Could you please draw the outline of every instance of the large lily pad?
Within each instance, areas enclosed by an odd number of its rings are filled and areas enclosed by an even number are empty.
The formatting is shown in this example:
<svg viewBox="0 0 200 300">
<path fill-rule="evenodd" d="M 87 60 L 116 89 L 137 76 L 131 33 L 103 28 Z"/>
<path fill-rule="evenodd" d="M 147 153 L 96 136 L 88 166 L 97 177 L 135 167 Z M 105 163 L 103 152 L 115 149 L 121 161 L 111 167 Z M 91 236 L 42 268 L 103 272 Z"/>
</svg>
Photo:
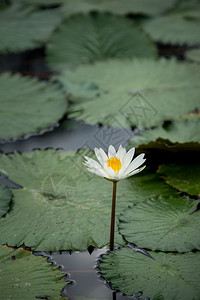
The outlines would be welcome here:
<svg viewBox="0 0 200 300">
<path fill-rule="evenodd" d="M 191 45 L 200 43 L 200 38 L 199 34 L 200 26 L 200 18 L 185 17 L 183 14 L 170 14 L 172 15 L 163 16 L 148 20 L 144 22 L 143 27 L 148 34 L 156 41 L 164 43 L 178 44 L 182 45 L 187 44 Z"/>
<path fill-rule="evenodd" d="M 49 38 L 51 34 L 62 19 L 58 11 L 54 10 L 55 11 L 50 10 L 36 11 L 31 7 L 25 7 L 15 4 L 11 5 L 7 8 L 0 10 L 0 38 L 1 36 L 0 51 L 2 53 L 13 52 L 17 52 L 23 50 L 35 48 L 43 45 Z"/>
<path fill-rule="evenodd" d="M 178 299 L 186 300 L 190 299 L 197 300 L 199 299 L 200 289 L 199 283 L 200 269 L 199 265 L 200 253 L 175 254 L 169 253 L 159 253 L 149 252 L 154 259 L 154 260 L 137 252 L 137 253 L 128 248 L 124 248 L 112 252 L 108 255 L 104 255 L 102 260 L 100 263 L 100 269 L 104 277 L 111 283 L 113 288 L 118 290 L 118 289 L 129 295 L 141 291 L 143 291 L 145 297 L 149 297 L 153 300 L 163 299 L 166 300 L 180 300 Z"/>
<path fill-rule="evenodd" d="M 48 44 L 47 53 L 47 57 L 49 64 L 53 67 L 62 68 L 67 64 L 72 64 L 89 63 L 110 58 L 144 57 L 155 57 L 157 53 L 156 46 L 144 32 L 131 20 L 121 17 L 104 14 L 99 14 L 95 15 L 79 15 L 65 20 L 54 34 Z"/>
<path fill-rule="evenodd" d="M 120 127 L 127 127 L 131 125 L 135 125 L 139 127 L 146 127 L 158 125 L 165 120 L 173 120 L 199 106 L 200 102 L 199 98 L 200 90 L 199 83 L 200 69 L 197 65 L 180 64 L 174 60 L 168 61 L 164 59 L 157 61 L 147 59 L 137 60 L 113 60 L 105 62 L 98 62 L 91 66 L 83 65 L 76 68 L 66 70 L 57 78 L 74 103 L 71 109 L 71 116 L 89 123 L 95 124 L 99 122 L 116 127 L 116 119 Z"/>
<path fill-rule="evenodd" d="M 200 116 L 192 116 L 190 117 L 185 117 L 179 120 L 173 121 L 164 126 L 160 126 L 153 129 L 148 130 L 140 132 L 134 136 L 130 143 L 129 147 L 139 147 L 141 151 L 142 149 L 164 149 L 168 151 L 193 150 L 200 150 L 200 131 L 196 129 L 200 127 Z"/>
<path fill-rule="evenodd" d="M 61 291 L 67 283 L 63 279 L 64 275 L 56 268 L 47 263 L 45 259 L 41 257 L 37 257 L 33 255 L 29 252 L 22 249 L 18 249 L 14 251 L 13 249 L 4 246 L 0 246 L 0 266 L 1 274 L 0 278 L 1 294 L 1 299 L 3 300 L 8 299 L 12 300 L 31 299 L 41 298 L 39 299 L 61 299 L 60 294 Z"/>
<path fill-rule="evenodd" d="M 62 3 L 64 4 L 63 9 L 64 15 L 69 16 L 78 13 L 87 13 L 91 11 L 111 12 L 112 13 L 122 15 L 131 13 L 135 14 L 154 15 L 162 13 L 174 6 L 176 2 L 175 0 L 170 0 L 166 2 L 157 0 L 152 0 L 151 2 L 147 0 L 123 0 L 123 2 L 120 0 L 105 0 L 101 1 L 97 0 L 76 0 L 76 5 L 73 0 L 66 0 Z"/>
<path fill-rule="evenodd" d="M 6 187 L 1 185 L 0 186 L 0 218 L 4 215 L 6 214 L 9 209 L 9 206 L 12 195 L 11 191 Z"/>
<path fill-rule="evenodd" d="M 8 155 L 2 155 L 0 158 L 0 172 L 25 188 L 21 190 L 14 190 L 14 201 L 12 209 L 0 223 L 0 243 L 7 243 L 12 246 L 19 245 L 23 243 L 38 250 L 50 250 L 54 251 L 62 249 L 85 249 L 90 245 L 101 247 L 108 244 L 109 239 L 110 217 L 112 189 L 112 183 L 88 172 L 82 163 L 83 159 L 79 152 L 77 153 L 47 150 L 49 151 L 36 151 L 32 153 Z M 116 236 L 115 240 L 116 244 L 123 243 L 123 240 L 117 231 L 118 217 L 123 210 L 137 202 L 141 202 L 148 197 L 152 195 L 157 196 L 161 194 L 166 197 L 171 194 L 178 198 L 178 192 L 165 183 L 159 178 L 157 174 L 149 174 L 149 172 L 144 173 L 119 182 L 117 195 L 116 222 Z M 92 156 L 91 151 L 86 154 Z"/>
<path fill-rule="evenodd" d="M 15 138 L 38 131 L 56 123 L 65 113 L 67 109 L 67 104 L 66 100 L 60 91 L 56 87 L 34 79 L 17 75 L 12 75 L 8 73 L 4 73 L 0 75 L 0 109 L 1 113 L 0 124 L 0 140 L 4 139 Z"/>
<path fill-rule="evenodd" d="M 191 214 L 196 206 L 196 201 L 187 198 L 179 199 L 176 197 L 169 196 L 167 200 L 160 196 L 158 197 L 151 198 L 136 205 L 128 210 L 125 210 L 123 214 L 120 218 L 120 232 L 126 239 L 128 241 L 136 244 L 140 247 L 154 250 L 186 252 L 195 249 L 200 249 L 200 238 L 199 234 L 200 226 L 200 211 L 197 211 Z"/>
<path fill-rule="evenodd" d="M 197 162 L 196 164 L 168 164 L 159 166 L 158 172 L 166 182 L 179 190 L 187 193 L 191 195 L 200 196 L 200 166 Z"/>
</svg>

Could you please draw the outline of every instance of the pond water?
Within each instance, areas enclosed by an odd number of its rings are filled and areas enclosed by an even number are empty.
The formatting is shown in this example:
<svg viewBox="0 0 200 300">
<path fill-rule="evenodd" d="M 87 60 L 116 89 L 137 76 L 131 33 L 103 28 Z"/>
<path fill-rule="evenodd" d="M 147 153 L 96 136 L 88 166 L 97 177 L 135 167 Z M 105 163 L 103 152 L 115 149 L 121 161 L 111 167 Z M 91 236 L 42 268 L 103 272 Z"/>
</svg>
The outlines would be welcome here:
<svg viewBox="0 0 200 300">
<path fill-rule="evenodd" d="M 121 144 L 126 146 L 130 138 L 134 136 L 135 131 L 131 129 L 126 130 L 122 129 L 118 129 L 114 132 L 107 128 L 102 126 L 92 126 L 79 122 L 75 122 L 67 119 L 47 129 L 39 134 L 13 141 L 3 142 L 0 143 L 0 151 L 4 153 L 10 153 L 15 151 L 24 152 L 28 152 L 38 148 L 42 150 L 48 148 L 68 150 L 75 150 L 88 147 L 92 149 L 95 147 L 101 147 L 105 150 L 111 144 L 117 147 Z M 137 295 L 129 296 L 124 295 L 119 291 L 114 291 L 105 281 L 100 275 L 97 268 L 97 262 L 102 254 L 106 253 L 109 249 L 90 249 L 91 251 L 62 251 L 58 253 L 53 253 L 35 252 L 35 255 L 41 255 L 47 257 L 49 262 L 61 266 L 61 270 L 67 273 L 65 280 L 72 282 L 66 286 L 62 292 L 62 295 L 70 300 L 76 300 L 80 296 L 86 299 L 92 298 L 112 300 L 139 299 L 149 299 L 143 297 L 139 290 Z M 43 80 L 47 80 L 51 74 L 50 70 L 45 66 L 44 59 L 44 49 L 33 50 L 25 53 L 9 55 L 4 55 L 0 56 L 0 71 L 7 71 L 20 72 L 25 75 L 33 75 Z M 19 188 L 19 186 L 0 175 L 0 184 L 5 184 L 12 188 Z M 180 47 L 172 53 L 180 59 L 183 59 L 183 52 Z M 165 48 L 160 47 L 160 51 L 166 57 L 173 54 Z M 115 141 L 112 140 L 114 135 Z"/>
</svg>

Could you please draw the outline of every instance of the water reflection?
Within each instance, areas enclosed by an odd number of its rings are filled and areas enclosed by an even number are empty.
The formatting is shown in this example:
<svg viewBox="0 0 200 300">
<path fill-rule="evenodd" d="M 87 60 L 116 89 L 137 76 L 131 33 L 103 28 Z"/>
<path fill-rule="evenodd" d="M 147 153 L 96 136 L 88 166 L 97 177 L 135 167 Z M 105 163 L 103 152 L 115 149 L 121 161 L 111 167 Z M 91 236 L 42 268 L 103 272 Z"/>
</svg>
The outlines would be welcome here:
<svg viewBox="0 0 200 300">
<path fill-rule="evenodd" d="M 118 291 L 112 290 L 110 286 L 100 275 L 97 268 L 97 263 L 101 255 L 107 253 L 108 249 L 104 248 L 105 249 L 94 249 L 94 251 L 89 253 L 89 251 L 62 251 L 58 253 L 52 253 L 51 255 L 44 252 L 36 252 L 35 255 L 39 255 L 48 256 L 48 261 L 53 263 L 55 266 L 57 265 L 61 266 L 61 270 L 62 270 L 68 274 L 66 277 L 66 281 L 71 283 L 66 285 L 61 294 L 64 297 L 68 297 L 69 300 L 107 300 L 148 300 L 148 298 L 141 298 L 142 294 L 143 293 L 139 292 L 133 296 L 127 296 Z"/>
</svg>

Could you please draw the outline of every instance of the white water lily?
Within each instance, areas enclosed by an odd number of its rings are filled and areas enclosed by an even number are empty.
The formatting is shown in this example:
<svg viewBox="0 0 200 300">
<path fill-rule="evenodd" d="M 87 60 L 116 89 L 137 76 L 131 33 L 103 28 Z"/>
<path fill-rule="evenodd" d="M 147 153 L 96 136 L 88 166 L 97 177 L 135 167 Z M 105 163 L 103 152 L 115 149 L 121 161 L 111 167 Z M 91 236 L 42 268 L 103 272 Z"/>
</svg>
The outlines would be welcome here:
<svg viewBox="0 0 200 300">
<path fill-rule="evenodd" d="M 138 156 L 132 161 L 135 151 L 134 147 L 127 152 L 125 148 L 120 145 L 117 152 L 111 144 L 108 149 L 108 156 L 103 149 L 99 148 L 94 149 L 96 156 L 99 162 L 98 162 L 91 158 L 85 156 L 85 161 L 84 163 L 87 167 L 88 171 L 112 181 L 118 181 L 136 174 L 142 171 L 146 166 L 139 168 L 145 161 L 144 156 L 145 154 L 143 153 Z"/>
</svg>

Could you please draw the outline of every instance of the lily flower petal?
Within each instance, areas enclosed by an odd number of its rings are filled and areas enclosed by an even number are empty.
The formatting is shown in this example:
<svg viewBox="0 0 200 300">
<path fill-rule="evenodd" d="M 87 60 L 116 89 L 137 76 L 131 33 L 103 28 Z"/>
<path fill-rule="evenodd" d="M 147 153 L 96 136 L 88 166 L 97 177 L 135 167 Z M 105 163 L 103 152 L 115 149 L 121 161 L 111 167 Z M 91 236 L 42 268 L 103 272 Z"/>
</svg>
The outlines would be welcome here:
<svg viewBox="0 0 200 300">
<path fill-rule="evenodd" d="M 127 152 L 125 148 L 120 145 L 117 152 L 115 149 L 111 144 L 108 149 L 108 157 L 102 148 L 98 148 L 94 149 L 96 156 L 99 162 L 98 162 L 91 158 L 85 156 L 85 161 L 84 163 L 87 167 L 89 171 L 99 176 L 104 177 L 112 181 L 118 181 L 136 174 L 142 171 L 145 167 L 138 168 L 145 162 L 144 155 L 145 154 L 141 154 L 132 161 L 135 151 L 134 147 Z"/>
</svg>

